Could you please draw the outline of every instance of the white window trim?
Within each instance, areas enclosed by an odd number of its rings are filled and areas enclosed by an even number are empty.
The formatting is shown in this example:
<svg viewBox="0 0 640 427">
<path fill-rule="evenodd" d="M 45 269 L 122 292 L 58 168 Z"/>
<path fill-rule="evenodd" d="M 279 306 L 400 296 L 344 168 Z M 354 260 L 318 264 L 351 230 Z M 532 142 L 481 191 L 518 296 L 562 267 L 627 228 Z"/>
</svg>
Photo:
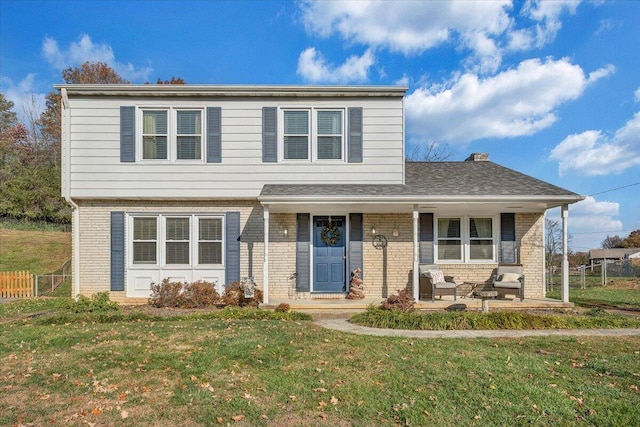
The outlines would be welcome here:
<svg viewBox="0 0 640 427">
<path fill-rule="evenodd" d="M 278 162 L 306 163 L 313 162 L 330 163 L 346 163 L 347 127 L 346 117 L 347 111 L 346 107 L 316 107 L 290 106 L 282 106 L 278 108 L 277 128 L 278 130 Z M 284 148 L 284 115 L 285 111 L 305 111 L 309 112 L 309 155 L 307 159 L 286 159 Z M 317 151 L 318 145 L 318 134 L 316 126 L 317 122 L 317 113 L 320 111 L 340 111 L 342 118 L 342 136 L 341 159 L 318 159 Z"/>
<path fill-rule="evenodd" d="M 481 264 L 494 263 L 498 262 L 499 232 L 499 215 L 485 215 L 481 214 L 475 215 L 458 215 L 454 214 L 444 215 L 434 216 L 434 262 L 445 264 Z M 456 218 L 461 220 L 461 258 L 456 260 L 441 260 L 438 256 L 438 246 L 439 239 L 438 218 Z M 490 218 L 492 221 L 492 237 L 493 255 L 492 259 L 470 259 L 470 222 L 471 218 Z"/>
<path fill-rule="evenodd" d="M 225 215 L 221 214 L 190 214 L 170 213 L 166 214 L 144 213 L 131 213 L 127 215 L 127 229 L 131 231 L 126 233 L 127 259 L 127 264 L 129 269 L 143 270 L 154 270 L 158 269 L 177 270 L 214 269 L 224 268 L 226 265 L 226 260 L 225 241 L 226 243 Z M 189 218 L 190 233 L 189 248 L 189 264 L 166 264 L 166 218 Z M 156 264 L 134 264 L 133 259 L 133 229 L 134 218 L 156 218 L 157 223 L 156 248 Z M 199 264 L 198 261 L 199 226 L 198 222 L 200 218 L 221 219 L 222 237 L 221 243 L 222 259 L 222 264 Z"/>
<path fill-rule="evenodd" d="M 207 156 L 206 147 L 206 119 L 205 108 L 201 106 L 173 106 L 169 107 L 165 106 L 151 105 L 147 106 L 143 105 L 136 108 L 136 157 L 138 163 L 167 164 L 202 164 L 206 163 Z M 143 117 L 144 111 L 167 111 L 168 115 L 167 120 L 167 159 L 143 159 L 143 129 L 144 121 Z M 177 159 L 177 111 L 199 111 L 201 115 L 201 130 L 200 137 L 201 151 L 200 149 L 201 159 Z"/>
</svg>

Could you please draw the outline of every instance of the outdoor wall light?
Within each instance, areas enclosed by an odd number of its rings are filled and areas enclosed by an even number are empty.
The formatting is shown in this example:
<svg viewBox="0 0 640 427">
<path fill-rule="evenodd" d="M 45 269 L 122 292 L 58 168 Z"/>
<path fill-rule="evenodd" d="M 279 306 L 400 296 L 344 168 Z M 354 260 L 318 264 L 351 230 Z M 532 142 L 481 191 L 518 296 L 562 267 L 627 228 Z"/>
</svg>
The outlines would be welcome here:
<svg viewBox="0 0 640 427">
<path fill-rule="evenodd" d="M 393 238 L 394 237 L 398 237 L 399 235 L 399 230 L 397 226 L 395 226 L 392 231 Z"/>
<path fill-rule="evenodd" d="M 284 227 L 283 234 L 284 237 L 287 237 L 288 235 L 288 228 L 286 227 Z"/>
<path fill-rule="evenodd" d="M 371 234 L 374 235 L 376 234 L 376 230 L 374 225 L 371 229 Z"/>
</svg>

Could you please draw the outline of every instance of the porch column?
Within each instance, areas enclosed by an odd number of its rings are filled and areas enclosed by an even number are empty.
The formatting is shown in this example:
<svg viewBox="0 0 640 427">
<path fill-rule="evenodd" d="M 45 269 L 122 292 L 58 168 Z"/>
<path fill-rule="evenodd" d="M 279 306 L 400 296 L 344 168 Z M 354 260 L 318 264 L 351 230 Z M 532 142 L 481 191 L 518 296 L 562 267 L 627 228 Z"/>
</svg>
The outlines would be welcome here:
<svg viewBox="0 0 640 427">
<path fill-rule="evenodd" d="M 413 296 L 416 301 L 420 300 L 419 299 L 419 228 L 418 230 L 419 218 L 418 205 L 414 205 L 413 208 Z"/>
<path fill-rule="evenodd" d="M 268 305 L 269 299 L 269 206 L 264 204 L 263 210 L 264 232 L 264 245 L 263 278 L 263 303 Z"/>
<path fill-rule="evenodd" d="M 562 255 L 562 280 L 561 278 L 562 301 L 566 303 L 569 302 L 569 274 L 568 251 L 568 205 L 566 204 L 562 206 L 562 232 L 563 236 Z"/>
</svg>

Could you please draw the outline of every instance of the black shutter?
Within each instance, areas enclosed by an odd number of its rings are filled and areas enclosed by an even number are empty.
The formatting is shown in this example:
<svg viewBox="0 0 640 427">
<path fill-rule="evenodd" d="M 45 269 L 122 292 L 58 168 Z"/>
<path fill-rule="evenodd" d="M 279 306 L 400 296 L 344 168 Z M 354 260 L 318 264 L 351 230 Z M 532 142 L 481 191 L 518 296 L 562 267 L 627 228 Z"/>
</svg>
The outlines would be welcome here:
<svg viewBox="0 0 640 427">
<path fill-rule="evenodd" d="M 362 107 L 352 107 L 348 109 L 348 162 L 353 163 L 363 163 L 363 144 L 362 129 L 363 125 L 362 120 Z"/>
<path fill-rule="evenodd" d="M 311 236 L 310 229 L 310 213 L 297 213 L 297 220 L 296 245 L 296 290 L 300 292 L 310 292 L 310 264 L 311 260 L 310 253 L 310 240 Z"/>
<path fill-rule="evenodd" d="M 425 264 L 430 264 L 434 263 L 434 246 L 433 213 L 419 213 L 419 255 L 420 263 Z"/>
<path fill-rule="evenodd" d="M 110 237 L 111 241 L 110 256 L 110 291 L 124 291 L 125 261 L 125 238 L 124 234 L 125 226 L 125 217 L 124 212 L 111 212 L 110 227 Z"/>
<path fill-rule="evenodd" d="M 263 162 L 277 162 L 277 107 L 263 107 L 262 112 L 262 156 Z"/>
<path fill-rule="evenodd" d="M 221 163 L 221 107 L 207 107 L 207 163 Z"/>
<path fill-rule="evenodd" d="M 240 212 L 226 212 L 225 231 L 225 238 L 226 242 L 225 246 L 226 250 L 225 267 L 225 278 L 226 284 L 230 284 L 236 281 L 240 281 Z"/>
<path fill-rule="evenodd" d="M 501 213 L 501 233 L 500 262 L 504 264 L 513 264 L 517 262 L 517 254 L 515 226 L 515 213 Z"/>
<path fill-rule="evenodd" d="M 135 162 L 135 107 L 129 106 L 120 106 L 120 156 L 121 162 Z"/>
<path fill-rule="evenodd" d="M 363 230 L 363 217 L 362 213 L 350 213 L 349 218 L 350 218 L 349 251 L 348 255 L 349 257 L 349 273 L 351 273 L 357 268 L 363 269 L 360 277 L 364 278 L 363 259 L 363 239 L 364 235 Z"/>
</svg>

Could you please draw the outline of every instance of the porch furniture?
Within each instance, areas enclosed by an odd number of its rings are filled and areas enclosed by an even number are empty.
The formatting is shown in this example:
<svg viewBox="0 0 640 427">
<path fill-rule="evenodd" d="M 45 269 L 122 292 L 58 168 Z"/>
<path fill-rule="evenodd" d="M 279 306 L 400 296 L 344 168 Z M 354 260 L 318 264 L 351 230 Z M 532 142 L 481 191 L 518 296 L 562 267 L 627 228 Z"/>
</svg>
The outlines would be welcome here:
<svg viewBox="0 0 640 427">
<path fill-rule="evenodd" d="M 490 299 L 494 299 L 498 296 L 498 292 L 496 291 L 474 291 L 474 296 L 478 297 L 482 299 L 482 312 L 487 313 L 489 312 L 489 306 L 488 302 Z"/>
<path fill-rule="evenodd" d="M 431 298 L 434 303 L 437 291 L 440 296 L 440 300 L 443 294 L 453 294 L 454 298 L 454 301 L 457 300 L 457 285 L 451 276 L 445 277 L 443 272 L 439 269 L 437 265 L 427 264 L 423 264 L 419 266 L 420 276 L 426 278 L 431 285 Z"/>
<path fill-rule="evenodd" d="M 505 293 L 517 289 L 520 301 L 523 301 L 524 297 L 524 282 L 525 278 L 523 272 L 523 266 L 510 265 L 508 266 L 498 266 L 496 273 L 493 279 L 493 287 L 495 291 Z"/>
</svg>

